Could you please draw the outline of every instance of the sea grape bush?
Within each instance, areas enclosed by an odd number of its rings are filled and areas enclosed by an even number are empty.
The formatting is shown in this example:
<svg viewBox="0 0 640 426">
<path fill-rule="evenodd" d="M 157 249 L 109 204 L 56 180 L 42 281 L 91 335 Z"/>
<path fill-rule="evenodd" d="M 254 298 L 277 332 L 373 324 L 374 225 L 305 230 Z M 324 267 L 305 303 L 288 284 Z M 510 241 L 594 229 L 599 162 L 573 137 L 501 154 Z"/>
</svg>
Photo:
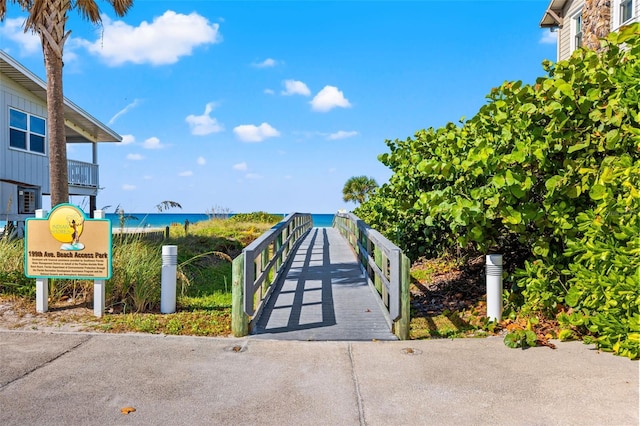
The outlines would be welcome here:
<svg viewBox="0 0 640 426">
<path fill-rule="evenodd" d="M 640 34 L 640 24 L 632 24 L 603 39 L 604 51 L 600 54 L 584 49 L 577 50 L 570 59 L 554 64 L 545 60 L 543 65 L 548 74 L 531 85 L 508 81 L 489 93 L 487 102 L 473 118 L 436 129 L 421 130 L 405 141 L 386 141 L 390 151 L 378 158 L 393 171 L 392 177 L 356 214 L 385 233 L 413 257 L 438 254 L 456 247 L 482 251 L 501 250 L 514 244 L 530 249 L 529 259 L 514 276 L 521 296 L 519 309 L 553 318 L 561 312 L 574 320 L 566 325 L 592 333 L 599 347 L 632 358 L 640 357 Z"/>
</svg>

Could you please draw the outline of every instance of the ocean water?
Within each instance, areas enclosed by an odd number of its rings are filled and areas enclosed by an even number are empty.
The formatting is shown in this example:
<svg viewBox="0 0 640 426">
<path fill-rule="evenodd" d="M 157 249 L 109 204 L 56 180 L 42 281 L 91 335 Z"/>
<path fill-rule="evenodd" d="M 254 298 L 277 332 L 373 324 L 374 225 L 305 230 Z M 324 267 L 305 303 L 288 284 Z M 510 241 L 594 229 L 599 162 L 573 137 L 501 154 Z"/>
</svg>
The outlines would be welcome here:
<svg viewBox="0 0 640 426">
<path fill-rule="evenodd" d="M 172 224 L 184 224 L 187 219 L 191 224 L 209 219 L 208 214 L 186 213 L 126 213 L 125 228 L 152 227 L 152 228 L 169 226 Z M 312 214 L 313 224 L 314 227 L 331 227 L 333 222 L 334 214 Z M 107 213 L 105 217 L 112 222 L 112 227 L 116 228 L 120 227 L 120 218 L 118 214 L 111 213 Z M 229 217 L 235 215 L 232 213 L 224 216 Z M 287 215 L 281 214 L 277 214 L 284 218 Z"/>
</svg>

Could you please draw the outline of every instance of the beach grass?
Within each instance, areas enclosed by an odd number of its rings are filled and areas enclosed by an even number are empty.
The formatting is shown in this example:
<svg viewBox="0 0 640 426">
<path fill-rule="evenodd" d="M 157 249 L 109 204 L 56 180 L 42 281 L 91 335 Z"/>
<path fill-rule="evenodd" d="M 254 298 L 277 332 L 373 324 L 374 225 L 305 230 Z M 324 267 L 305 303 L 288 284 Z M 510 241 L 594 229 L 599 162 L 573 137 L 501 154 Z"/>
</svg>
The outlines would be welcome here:
<svg viewBox="0 0 640 426">
<path fill-rule="evenodd" d="M 182 225 L 171 225 L 170 238 L 160 241 L 146 238 L 144 234 L 126 233 L 113 239 L 113 271 L 111 279 L 107 280 L 106 299 L 107 314 L 89 328 L 112 332 L 135 332 L 213 336 L 228 335 L 230 331 L 231 305 L 231 261 L 245 246 L 282 219 L 278 216 L 257 213 L 234 219 L 213 219 L 192 224 L 187 229 Z M 35 287 L 32 280 L 24 276 L 24 241 L 0 239 L 0 296 L 10 296 L 32 302 L 35 298 Z M 160 301 L 161 251 L 163 245 L 178 245 L 178 276 L 177 313 L 164 315 L 159 313 Z M 55 306 L 65 302 L 90 306 L 93 294 L 93 280 L 49 279 L 49 305 Z"/>
<path fill-rule="evenodd" d="M 128 234 L 113 239 L 113 276 L 107 283 L 107 314 L 99 319 L 85 313 L 91 320 L 87 328 L 107 332 L 138 332 L 160 334 L 211 336 L 228 336 L 231 332 L 231 260 L 239 254 L 245 246 L 270 228 L 282 218 L 278 216 L 261 220 L 262 214 L 234 219 L 214 219 L 189 225 L 186 231 L 182 224 L 172 224 L 169 238 L 163 241 L 148 240 L 144 235 Z M 24 240 L 0 239 L 0 298 L 20 298 L 22 306 L 35 307 L 35 280 L 24 277 Z M 464 312 L 449 311 L 430 315 L 411 315 L 411 339 L 475 336 L 483 335 L 483 325 L 477 312 L 471 310 Z M 93 281 L 49 279 L 49 305 L 64 312 L 71 306 L 84 306 L 87 311 L 92 306 Z M 161 245 L 178 245 L 178 271 L 177 312 L 172 314 L 160 314 Z M 436 262 L 416 263 L 412 269 L 413 283 L 431 281 L 434 276 L 456 270 L 459 265 L 445 258 Z"/>
</svg>

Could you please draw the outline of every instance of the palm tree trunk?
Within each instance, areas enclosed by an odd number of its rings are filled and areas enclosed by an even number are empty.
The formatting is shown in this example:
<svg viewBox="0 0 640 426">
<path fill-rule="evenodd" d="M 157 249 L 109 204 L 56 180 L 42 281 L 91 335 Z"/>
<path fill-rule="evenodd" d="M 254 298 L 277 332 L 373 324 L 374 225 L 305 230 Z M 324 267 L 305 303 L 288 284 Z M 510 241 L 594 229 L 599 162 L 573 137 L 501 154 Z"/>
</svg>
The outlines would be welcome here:
<svg viewBox="0 0 640 426">
<path fill-rule="evenodd" d="M 62 203 L 67 203 L 69 199 L 68 190 L 68 172 L 64 115 L 64 103 L 62 83 L 62 60 L 58 58 L 56 54 L 45 47 L 44 51 L 47 80 L 47 99 L 49 116 L 48 122 L 49 157 L 51 204 L 52 207 Z"/>
<path fill-rule="evenodd" d="M 38 30 L 42 43 L 47 81 L 48 138 L 49 142 L 49 166 L 51 203 L 52 207 L 62 203 L 67 203 L 69 199 L 68 180 L 68 167 L 67 160 L 64 109 L 63 80 L 62 76 L 63 62 L 63 49 L 68 33 L 65 35 L 65 26 L 67 18 L 67 12 L 70 8 L 70 0 L 49 0 L 44 7 L 42 19 L 38 21 Z"/>
<path fill-rule="evenodd" d="M 586 48 L 599 52 L 601 50 L 599 38 L 603 38 L 610 32 L 611 26 L 611 0 L 585 0 L 582 16 L 583 44 Z"/>
</svg>

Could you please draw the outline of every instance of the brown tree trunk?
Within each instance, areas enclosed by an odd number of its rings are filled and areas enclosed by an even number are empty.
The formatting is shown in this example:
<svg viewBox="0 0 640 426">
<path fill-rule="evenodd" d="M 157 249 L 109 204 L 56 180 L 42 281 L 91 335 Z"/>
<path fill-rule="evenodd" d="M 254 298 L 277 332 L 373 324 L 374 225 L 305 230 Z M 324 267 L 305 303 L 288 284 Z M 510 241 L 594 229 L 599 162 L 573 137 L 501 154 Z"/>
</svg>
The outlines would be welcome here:
<svg viewBox="0 0 640 426">
<path fill-rule="evenodd" d="M 65 125 L 64 118 L 64 101 L 62 83 L 62 71 L 63 65 L 62 60 L 57 57 L 56 53 L 51 51 L 45 47 L 44 51 L 47 80 L 47 94 L 48 126 L 50 182 L 51 202 L 52 207 L 69 201 L 68 178 L 68 169 L 66 147 Z"/>
<path fill-rule="evenodd" d="M 601 49 L 599 39 L 603 38 L 610 32 L 611 26 L 611 0 L 585 0 L 582 15 L 583 47 L 599 52 Z"/>
<path fill-rule="evenodd" d="M 69 201 L 68 178 L 68 166 L 67 162 L 64 111 L 63 78 L 63 48 L 68 34 L 65 34 L 65 26 L 67 18 L 67 13 L 70 8 L 70 0 L 48 0 L 43 6 L 41 18 L 36 21 L 43 48 L 47 82 L 48 139 L 49 143 L 49 163 L 51 203 L 52 207 Z"/>
</svg>

